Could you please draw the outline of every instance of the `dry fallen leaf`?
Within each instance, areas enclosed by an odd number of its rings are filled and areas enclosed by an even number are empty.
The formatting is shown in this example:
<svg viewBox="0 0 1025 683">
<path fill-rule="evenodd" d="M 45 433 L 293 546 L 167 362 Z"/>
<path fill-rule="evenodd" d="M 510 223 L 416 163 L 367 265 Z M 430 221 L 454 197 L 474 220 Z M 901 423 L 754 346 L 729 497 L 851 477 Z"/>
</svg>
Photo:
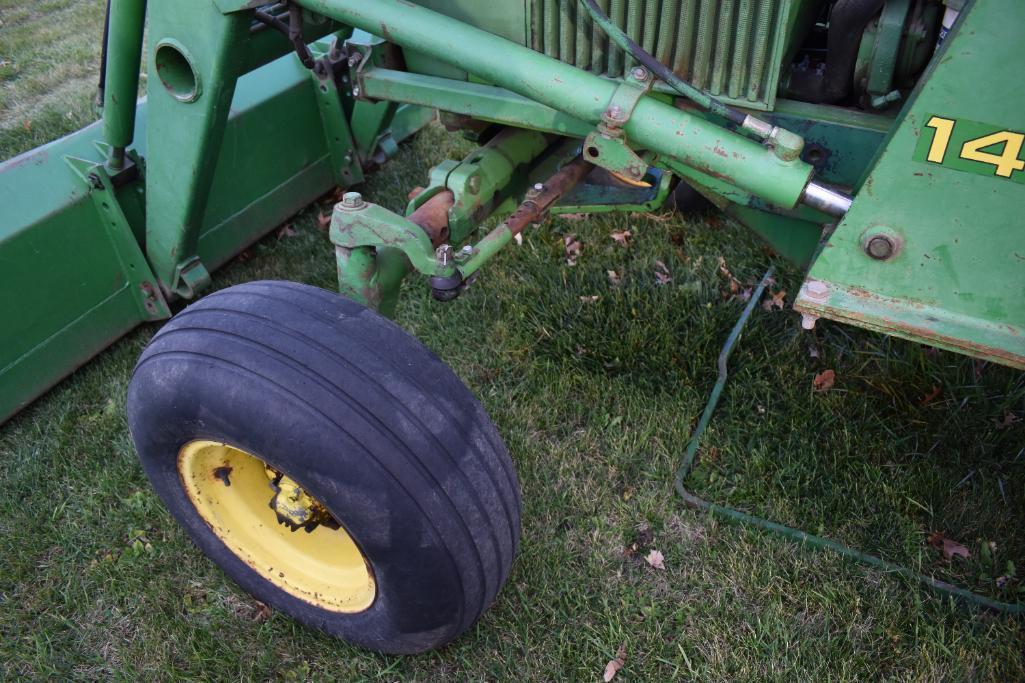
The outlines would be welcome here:
<svg viewBox="0 0 1025 683">
<path fill-rule="evenodd" d="M 318 224 L 321 229 L 325 229 L 329 227 L 332 219 L 332 217 L 330 213 L 326 215 L 322 213 L 318 213 Z"/>
<path fill-rule="evenodd" d="M 273 610 L 267 605 L 259 601 L 256 601 L 256 608 L 253 616 L 253 620 L 259 622 L 267 621 L 273 614 Z"/>
<path fill-rule="evenodd" d="M 523 237 L 522 233 L 516 233 L 514 236 L 514 240 L 517 245 L 518 246 L 522 246 L 523 242 Z"/>
<path fill-rule="evenodd" d="M 631 230 L 621 231 L 622 232 L 615 231 L 610 234 L 611 238 L 620 245 L 624 247 L 629 247 L 629 240 L 632 236 Z"/>
<path fill-rule="evenodd" d="M 664 285 L 672 281 L 669 271 L 665 264 L 661 260 L 656 260 L 655 263 L 656 268 L 655 272 L 656 284 L 660 285 Z"/>
<path fill-rule="evenodd" d="M 291 223 L 285 225 L 277 232 L 277 239 L 279 240 L 283 238 L 293 237 L 298 233 L 293 227 Z"/>
<path fill-rule="evenodd" d="M 580 221 L 589 219 L 589 214 L 583 213 L 567 213 L 565 214 L 559 214 L 558 218 L 568 221 Z"/>
<path fill-rule="evenodd" d="M 586 296 L 579 296 L 580 301 L 586 303 L 595 303 L 600 299 L 599 295 L 594 295 Z"/>
<path fill-rule="evenodd" d="M 940 549 L 945 560 L 951 560 L 955 555 L 966 559 L 970 559 L 970 553 L 967 547 L 951 539 L 947 538 L 942 534 L 938 532 L 931 532 L 928 537 L 928 543 L 934 547 Z"/>
<path fill-rule="evenodd" d="M 1020 421 L 1018 417 L 1008 409 L 1006 408 L 1002 418 L 996 422 L 997 428 L 1002 429 L 1007 428 Z"/>
<path fill-rule="evenodd" d="M 833 386 L 835 382 L 835 373 L 832 369 L 828 369 L 816 375 L 813 379 L 813 390 L 817 392 L 824 392 L 830 390 Z"/>
<path fill-rule="evenodd" d="M 921 406 L 925 406 L 933 402 L 937 398 L 939 397 L 942 391 L 941 387 L 937 385 L 933 385 L 931 390 L 921 399 L 920 404 Z"/>
<path fill-rule="evenodd" d="M 619 670 L 622 669 L 625 664 L 626 651 L 625 642 L 620 645 L 620 646 L 614 659 L 608 662 L 605 668 L 603 679 L 604 683 L 609 683 L 616 675 Z"/>
<path fill-rule="evenodd" d="M 786 290 L 781 290 L 775 293 L 770 293 L 768 297 L 762 302 L 763 309 L 770 312 L 776 309 L 783 310 Z"/>
<path fill-rule="evenodd" d="M 621 276 L 614 270 L 607 270 L 607 274 L 611 287 L 618 287 L 621 282 Z"/>
<path fill-rule="evenodd" d="M 582 245 L 573 234 L 564 235 L 564 249 L 568 266 L 575 266 L 582 250 Z"/>
<path fill-rule="evenodd" d="M 735 278 L 734 277 L 727 265 L 725 258 L 719 255 L 718 260 L 718 268 L 721 275 L 726 278 L 731 280 Z"/>
<path fill-rule="evenodd" d="M 656 549 L 652 549 L 645 558 L 645 561 L 654 568 L 660 570 L 665 570 L 664 557 L 662 553 Z"/>
</svg>

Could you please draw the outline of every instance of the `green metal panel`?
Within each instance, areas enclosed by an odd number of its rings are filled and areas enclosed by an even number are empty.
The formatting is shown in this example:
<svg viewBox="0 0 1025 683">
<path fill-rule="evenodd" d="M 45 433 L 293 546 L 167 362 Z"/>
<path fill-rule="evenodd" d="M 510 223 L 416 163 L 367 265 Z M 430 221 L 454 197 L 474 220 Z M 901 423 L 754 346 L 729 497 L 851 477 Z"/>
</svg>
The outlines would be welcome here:
<svg viewBox="0 0 1025 683">
<path fill-rule="evenodd" d="M 0 263 L 0 291 L 19 293 L 0 302 L 0 423 L 143 320 L 153 318 L 140 310 L 138 293 L 121 254 L 126 236 L 141 245 L 145 232 L 145 186 L 139 179 L 123 186 L 115 193 L 130 225 L 120 235 L 109 231 L 84 181 L 71 169 L 68 156 L 101 165 L 106 157 L 102 124 L 98 122 L 62 139 L 0 164 Z M 212 270 L 335 185 L 312 78 L 291 54 L 239 79 L 219 150 L 215 150 L 215 167 L 210 197 L 198 229 L 196 254 Z M 425 123 L 430 111 L 401 107 L 395 117 L 394 137 L 402 139 Z M 149 161 L 151 156 L 147 146 L 148 104 L 142 101 L 136 109 L 135 150 Z"/>
<path fill-rule="evenodd" d="M 927 135 L 932 145 L 934 130 L 926 127 L 934 114 L 956 121 L 981 122 L 1016 135 L 1025 131 L 1025 91 L 1019 85 L 1022 60 L 1019 46 L 1020 30 L 1025 24 L 1025 2 L 978 2 L 972 5 L 943 45 L 909 103 L 901 121 L 860 190 L 851 209 L 812 268 L 795 306 L 800 310 L 1025 369 L 1025 226 L 1020 215 L 1025 204 L 1025 184 L 1014 182 L 1025 170 L 1014 170 L 1010 178 L 999 177 L 993 164 L 989 176 L 915 158 L 922 137 Z M 870 257 L 864 247 L 874 236 L 895 246 L 895 255 L 883 261 Z M 1023 158 L 1021 150 L 998 144 L 986 151 Z M 945 155 L 952 158 L 962 155 L 961 140 L 955 133 Z"/>
</svg>

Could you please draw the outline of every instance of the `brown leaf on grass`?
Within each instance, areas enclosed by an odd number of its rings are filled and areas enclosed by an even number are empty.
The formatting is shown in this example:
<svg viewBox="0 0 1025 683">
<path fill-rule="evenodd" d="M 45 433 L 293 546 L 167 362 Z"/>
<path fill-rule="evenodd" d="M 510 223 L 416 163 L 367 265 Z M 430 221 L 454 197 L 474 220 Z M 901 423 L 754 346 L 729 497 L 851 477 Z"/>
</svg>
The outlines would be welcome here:
<svg viewBox="0 0 1025 683">
<path fill-rule="evenodd" d="M 610 683 L 616 675 L 618 671 L 622 669 L 625 664 L 626 652 L 626 645 L 624 641 L 620 646 L 614 659 L 608 662 L 604 670 L 603 679 L 604 683 Z"/>
<path fill-rule="evenodd" d="M 970 559 L 970 553 L 967 547 L 949 538 L 938 532 L 933 532 L 929 534 L 927 541 L 930 545 L 938 549 L 940 549 L 945 560 L 951 560 L 954 556 L 958 556 L 964 559 Z"/>
<path fill-rule="evenodd" d="M 1014 424 L 1020 421 L 1020 418 L 1008 409 L 1006 408 L 1002 418 L 996 421 L 996 425 L 998 429 L 1003 429 L 1011 427 Z"/>
<path fill-rule="evenodd" d="M 564 214 L 558 214 L 558 218 L 562 220 L 569 221 L 580 221 L 589 219 L 589 214 L 583 213 L 566 213 Z"/>
<path fill-rule="evenodd" d="M 656 260 L 655 263 L 656 268 L 655 271 L 656 284 L 661 285 L 665 285 L 672 281 L 672 278 L 666 265 L 661 260 Z"/>
<path fill-rule="evenodd" d="M 294 237 L 297 233 L 291 223 L 289 223 L 280 228 L 277 234 L 277 239 L 280 240 L 286 238 Z"/>
<path fill-rule="evenodd" d="M 618 287 L 621 283 L 621 276 L 614 270 L 607 270 L 607 274 L 611 287 Z"/>
<path fill-rule="evenodd" d="M 255 610 L 252 617 L 253 620 L 259 622 L 263 622 L 270 618 L 273 614 L 273 610 L 267 605 L 257 600 L 256 603 Z"/>
<path fill-rule="evenodd" d="M 627 230 L 625 231 L 615 231 L 610 233 L 610 237 L 618 244 L 624 247 L 629 247 L 629 240 L 632 236 L 631 231 Z"/>
<path fill-rule="evenodd" d="M 238 255 L 237 259 L 241 262 L 246 262 L 251 260 L 255 257 L 251 249 L 246 249 Z"/>
<path fill-rule="evenodd" d="M 599 295 L 591 295 L 589 296 L 585 295 L 579 297 L 580 301 L 584 303 L 595 303 L 600 299 Z"/>
<path fill-rule="evenodd" d="M 330 213 L 326 215 L 322 213 L 318 213 L 318 224 L 321 229 L 327 229 L 330 225 L 332 218 Z"/>
<path fill-rule="evenodd" d="M 725 258 L 719 255 L 718 260 L 718 269 L 720 274 L 724 277 L 730 280 L 735 279 L 728 267 Z"/>
<path fill-rule="evenodd" d="M 32 125 L 32 121 L 28 118 L 23 124 L 23 128 L 26 132 L 30 132 L 31 130 Z"/>
<path fill-rule="evenodd" d="M 824 392 L 829 390 L 834 386 L 835 380 L 835 373 L 832 369 L 828 369 L 816 375 L 813 379 L 813 390 L 817 392 Z"/>
<path fill-rule="evenodd" d="M 659 570 L 665 570 L 664 557 L 662 553 L 656 549 L 652 549 L 645 557 L 645 561 L 653 568 Z"/>
<path fill-rule="evenodd" d="M 762 306 L 764 310 L 771 312 L 775 309 L 783 310 L 785 300 L 786 290 L 780 290 L 779 292 L 773 293 L 770 292 L 768 297 L 762 301 Z"/>
<path fill-rule="evenodd" d="M 582 245 L 573 234 L 564 235 L 564 251 L 567 263 L 570 266 L 575 266 L 582 250 Z"/>
<path fill-rule="evenodd" d="M 920 406 L 924 406 L 928 405 L 937 399 L 941 395 L 942 391 L 941 387 L 938 385 L 933 385 L 931 389 L 920 401 Z"/>
</svg>

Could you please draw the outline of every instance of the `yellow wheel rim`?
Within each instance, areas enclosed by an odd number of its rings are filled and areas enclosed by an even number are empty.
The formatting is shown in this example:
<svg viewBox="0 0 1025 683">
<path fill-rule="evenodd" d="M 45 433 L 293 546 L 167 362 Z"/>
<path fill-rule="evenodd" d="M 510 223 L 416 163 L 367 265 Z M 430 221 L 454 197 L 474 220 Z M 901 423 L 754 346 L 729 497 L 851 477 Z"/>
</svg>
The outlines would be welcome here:
<svg viewBox="0 0 1025 683">
<path fill-rule="evenodd" d="M 265 579 L 291 595 L 326 610 L 351 613 L 365 610 L 374 600 L 376 589 L 373 575 L 364 556 L 344 529 L 321 524 L 315 526 L 309 531 L 282 523 L 271 503 L 275 493 L 266 465 L 258 458 L 242 450 L 219 442 L 197 440 L 188 443 L 179 451 L 178 470 L 184 487 L 192 503 L 212 531 L 231 551 Z"/>
</svg>

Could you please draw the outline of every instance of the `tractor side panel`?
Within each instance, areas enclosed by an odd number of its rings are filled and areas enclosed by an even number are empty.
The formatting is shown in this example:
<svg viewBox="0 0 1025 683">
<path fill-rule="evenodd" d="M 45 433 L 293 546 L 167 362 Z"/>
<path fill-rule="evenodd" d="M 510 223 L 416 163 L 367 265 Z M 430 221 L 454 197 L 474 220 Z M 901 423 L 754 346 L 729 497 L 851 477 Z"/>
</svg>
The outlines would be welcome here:
<svg viewBox="0 0 1025 683">
<path fill-rule="evenodd" d="M 811 269 L 809 279 L 826 283 L 827 295 L 810 296 L 805 286 L 795 305 L 799 310 L 1025 369 L 1025 89 L 1020 88 L 1020 75 L 1024 62 L 1020 47 L 1021 26 L 1025 26 L 1025 2 L 976 2 L 945 42 L 905 108 L 899 126 L 889 138 L 848 213 Z"/>
</svg>

